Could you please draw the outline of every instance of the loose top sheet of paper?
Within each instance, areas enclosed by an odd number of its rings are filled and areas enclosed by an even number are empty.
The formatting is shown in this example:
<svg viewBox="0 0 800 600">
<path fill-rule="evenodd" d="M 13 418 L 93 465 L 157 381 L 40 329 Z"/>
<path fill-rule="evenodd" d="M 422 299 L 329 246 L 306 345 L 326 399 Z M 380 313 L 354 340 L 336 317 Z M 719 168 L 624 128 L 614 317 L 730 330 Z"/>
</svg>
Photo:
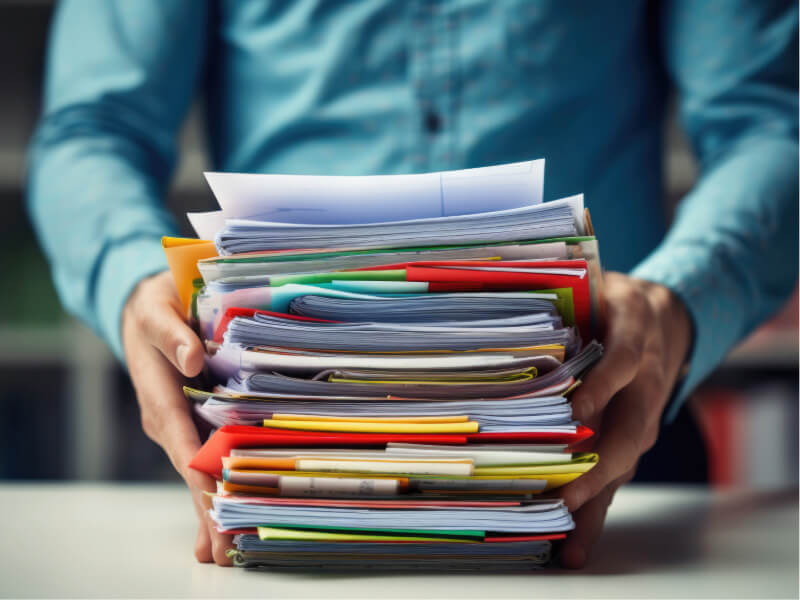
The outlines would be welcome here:
<svg viewBox="0 0 800 600">
<path fill-rule="evenodd" d="M 205 176 L 222 210 L 222 214 L 214 212 L 190 214 L 189 218 L 201 237 L 212 237 L 224 218 L 254 219 L 274 222 L 316 224 L 354 224 L 449 216 L 499 210 L 537 204 L 542 201 L 544 174 L 544 159 L 487 167 L 421 174 L 357 176 L 321 176 L 225 173 L 207 172 Z"/>
</svg>

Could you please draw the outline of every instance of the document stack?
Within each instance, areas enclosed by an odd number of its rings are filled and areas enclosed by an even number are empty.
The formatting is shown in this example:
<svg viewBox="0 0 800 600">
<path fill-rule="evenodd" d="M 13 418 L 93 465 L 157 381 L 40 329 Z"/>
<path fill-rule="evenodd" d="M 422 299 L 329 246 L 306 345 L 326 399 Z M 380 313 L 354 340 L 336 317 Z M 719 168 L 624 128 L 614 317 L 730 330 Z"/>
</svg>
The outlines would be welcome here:
<svg viewBox="0 0 800 600">
<path fill-rule="evenodd" d="M 190 466 L 219 480 L 211 514 L 220 532 L 235 534 L 234 564 L 275 569 L 348 570 L 523 571 L 547 564 L 555 544 L 575 526 L 558 494 L 545 494 L 581 476 L 597 463 L 597 454 L 572 451 L 593 432 L 573 419 L 569 395 L 603 352 L 593 337 L 599 319 L 601 274 L 597 245 L 581 195 L 543 203 L 543 159 L 492 167 L 417 175 L 338 177 L 208 173 L 207 178 L 222 210 L 188 215 L 200 239 L 164 238 L 164 247 L 180 296 L 207 348 L 206 389 L 184 388 L 197 413 L 215 428 Z"/>
</svg>

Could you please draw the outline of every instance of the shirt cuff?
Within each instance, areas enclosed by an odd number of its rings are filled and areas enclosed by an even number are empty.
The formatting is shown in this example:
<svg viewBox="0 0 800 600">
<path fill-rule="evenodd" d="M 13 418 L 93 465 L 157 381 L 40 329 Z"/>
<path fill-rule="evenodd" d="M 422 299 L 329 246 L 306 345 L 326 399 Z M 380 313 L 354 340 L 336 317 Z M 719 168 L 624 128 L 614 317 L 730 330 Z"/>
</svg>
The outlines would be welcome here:
<svg viewBox="0 0 800 600">
<path fill-rule="evenodd" d="M 122 344 L 122 334 L 121 330 L 123 309 L 130 295 L 138 283 L 143 279 L 167 269 L 167 262 L 161 244 L 161 238 L 149 235 L 133 238 L 120 245 L 113 247 L 106 255 L 102 262 L 95 292 L 99 326 L 102 334 L 116 357 L 125 365 L 125 359 Z"/>
</svg>

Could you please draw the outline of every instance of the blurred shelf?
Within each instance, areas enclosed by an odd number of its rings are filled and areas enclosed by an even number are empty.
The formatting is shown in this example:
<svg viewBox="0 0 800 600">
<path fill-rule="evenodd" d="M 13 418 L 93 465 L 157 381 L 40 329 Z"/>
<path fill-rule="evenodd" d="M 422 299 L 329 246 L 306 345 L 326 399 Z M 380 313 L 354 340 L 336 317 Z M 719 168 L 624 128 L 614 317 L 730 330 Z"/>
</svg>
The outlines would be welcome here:
<svg viewBox="0 0 800 600">
<path fill-rule="evenodd" d="M 51 382 L 65 392 L 68 403 L 64 425 L 68 442 L 64 451 L 69 477 L 96 480 L 109 478 L 114 458 L 114 447 L 112 442 L 116 437 L 116 428 L 112 413 L 113 384 L 116 367 L 116 361 L 107 348 L 89 329 L 72 319 L 66 319 L 55 325 L 0 325 L 0 367 L 7 368 L 58 366 L 68 367 L 65 380 Z"/>
</svg>

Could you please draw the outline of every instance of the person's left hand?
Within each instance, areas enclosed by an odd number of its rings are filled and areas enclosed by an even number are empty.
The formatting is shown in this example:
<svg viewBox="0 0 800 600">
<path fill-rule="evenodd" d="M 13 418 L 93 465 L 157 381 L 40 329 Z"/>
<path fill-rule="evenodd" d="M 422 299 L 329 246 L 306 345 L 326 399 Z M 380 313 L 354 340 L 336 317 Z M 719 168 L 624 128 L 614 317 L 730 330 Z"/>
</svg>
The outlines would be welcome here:
<svg viewBox="0 0 800 600">
<path fill-rule="evenodd" d="M 599 455 L 599 462 L 591 471 L 563 488 L 561 494 L 574 517 L 576 529 L 568 535 L 561 552 L 561 565 L 570 568 L 584 567 L 594 543 L 601 532 L 607 510 L 618 487 L 632 478 L 640 456 L 653 446 L 657 438 L 661 417 L 689 348 L 692 332 L 690 317 L 683 303 L 666 287 L 617 273 L 606 273 L 603 292 L 606 304 L 605 354 L 572 396 L 574 418 L 592 427 L 597 433 L 591 446 Z"/>
</svg>

